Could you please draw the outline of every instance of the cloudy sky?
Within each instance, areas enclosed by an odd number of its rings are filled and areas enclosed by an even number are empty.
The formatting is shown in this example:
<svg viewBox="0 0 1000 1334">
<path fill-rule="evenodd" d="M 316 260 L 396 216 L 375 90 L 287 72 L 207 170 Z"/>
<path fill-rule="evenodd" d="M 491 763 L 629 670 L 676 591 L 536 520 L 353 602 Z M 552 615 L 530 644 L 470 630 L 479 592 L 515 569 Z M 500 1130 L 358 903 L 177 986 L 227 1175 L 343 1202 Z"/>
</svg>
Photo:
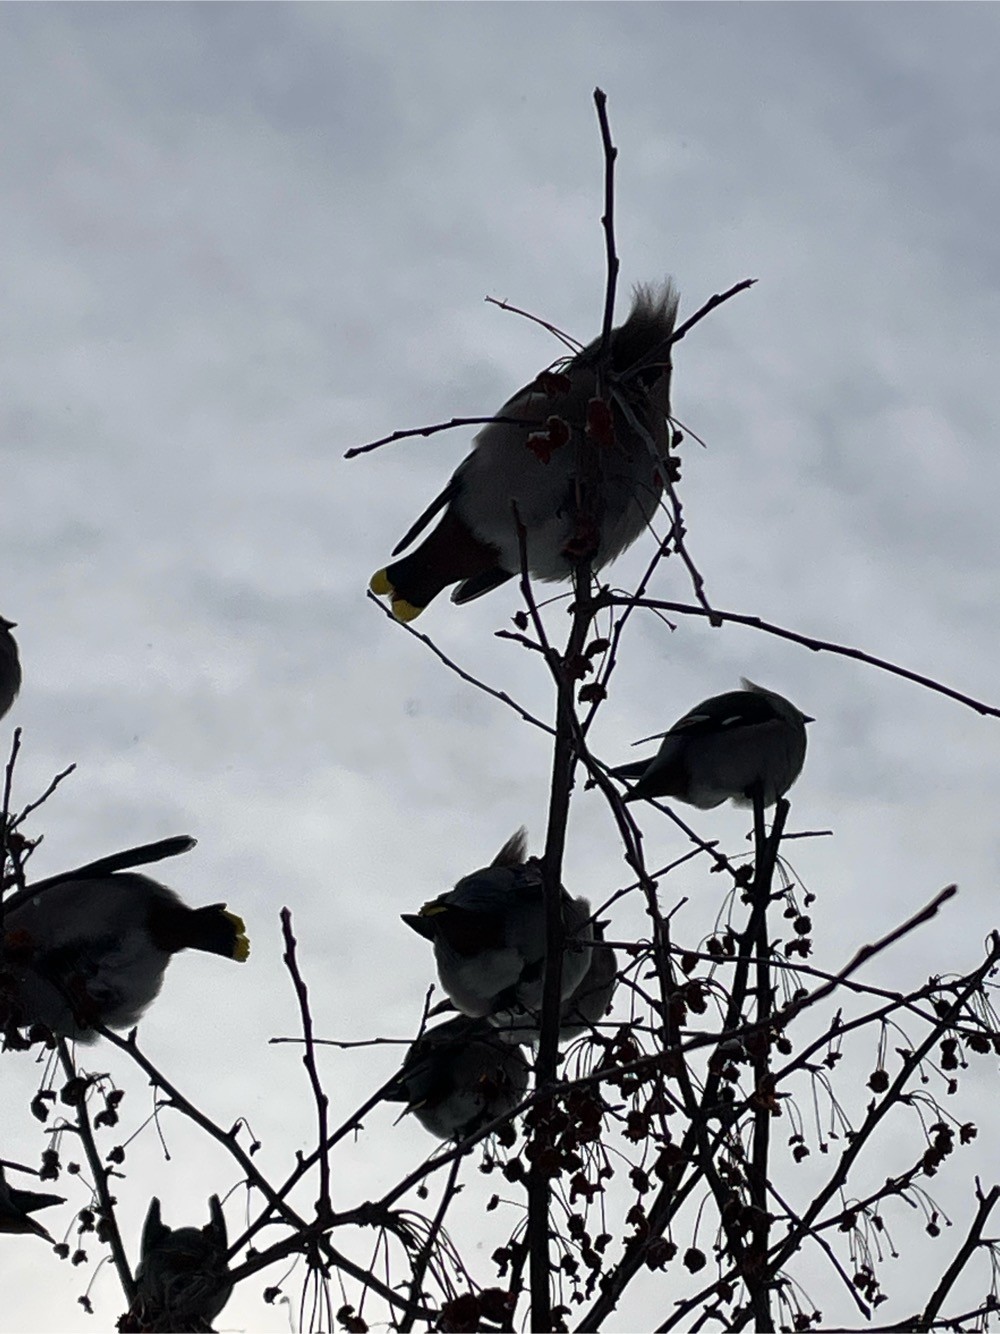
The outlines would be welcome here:
<svg viewBox="0 0 1000 1334">
<path fill-rule="evenodd" d="M 542 846 L 549 760 L 543 736 L 461 681 L 363 596 L 368 578 L 468 448 L 466 432 L 407 442 L 347 463 L 345 449 L 398 428 L 491 411 L 561 350 L 542 329 L 484 303 L 488 294 L 527 308 L 586 341 L 598 331 L 603 296 L 602 165 L 591 91 L 605 88 L 617 144 L 621 287 L 674 274 L 685 314 L 743 277 L 760 282 L 700 325 L 675 354 L 674 410 L 709 446 L 685 445 L 683 488 L 691 545 L 715 604 L 873 651 L 998 705 L 998 377 L 999 9 L 952 5 L 189 5 L 5 6 L 0 12 L 0 413 L 4 462 L 3 614 L 18 622 L 26 685 L 3 729 L 25 732 L 14 796 L 23 805 L 70 761 L 79 768 L 35 820 L 38 875 L 173 832 L 196 834 L 199 847 L 164 875 L 193 903 L 225 899 L 247 919 L 254 953 L 244 969 L 202 956 L 176 959 L 140 1038 L 159 1065 L 224 1125 L 247 1115 L 275 1176 L 314 1138 L 312 1105 L 296 1051 L 267 1039 L 296 1031 L 294 997 L 281 963 L 278 909 L 292 907 L 319 1032 L 339 1038 L 411 1035 L 432 973 L 430 953 L 397 919 L 486 861 L 522 822 Z M 607 760 L 745 674 L 785 693 L 816 718 L 791 824 L 835 834 L 795 848 L 794 868 L 816 895 L 817 963 L 834 967 L 955 879 L 962 893 L 945 921 L 908 940 L 879 978 L 898 986 L 972 964 L 996 918 L 1000 723 L 865 666 L 742 630 L 682 619 L 673 633 L 653 617 L 637 621 L 593 743 Z M 228 1160 L 168 1113 L 169 1162 L 151 1126 L 131 1146 L 120 1199 L 132 1256 L 150 1194 L 161 1196 L 166 1222 L 204 1222 L 205 1198 L 238 1180 Z M 123 1305 L 110 1267 L 96 1275 L 93 1320 L 74 1304 L 93 1272 L 60 1264 L 36 1238 L 7 1238 L 0 1253 L 6 1327 L 28 1331 L 110 1328 Z M 462 610 L 440 599 L 418 623 L 452 659 L 546 718 L 552 692 L 536 658 L 493 636 L 519 607 L 514 584 Z M 340 1164 L 335 1208 L 376 1195 L 429 1151 L 429 1137 L 380 1108 Z M 599 903 L 628 878 L 600 795 L 578 792 L 571 821 L 565 883 Z M 1 1155 L 35 1163 L 44 1138 L 25 1108 L 42 1072 L 26 1057 L 4 1057 Z M 393 1069 L 394 1050 L 328 1054 L 333 1115 L 345 1116 Z M 690 896 L 676 929 L 695 943 L 718 912 L 718 881 L 695 865 L 663 883 L 664 901 Z M 284 1330 L 294 1316 L 260 1301 L 270 1274 L 236 1293 L 221 1329 Z M 110 1051 L 89 1060 L 124 1084 L 127 1134 L 148 1115 L 151 1093 Z M 747 817 L 728 807 L 696 816 L 697 830 L 739 852 Z M 665 863 L 687 849 L 666 819 L 645 817 L 649 857 Z M 656 579 L 660 597 L 691 600 L 680 563 L 667 561 Z M 613 569 L 626 587 L 651 554 L 643 542 Z M 910 1295 L 901 1261 L 885 1276 L 904 1313 Z M 995 1151 L 961 1172 L 995 1172 Z"/>
</svg>

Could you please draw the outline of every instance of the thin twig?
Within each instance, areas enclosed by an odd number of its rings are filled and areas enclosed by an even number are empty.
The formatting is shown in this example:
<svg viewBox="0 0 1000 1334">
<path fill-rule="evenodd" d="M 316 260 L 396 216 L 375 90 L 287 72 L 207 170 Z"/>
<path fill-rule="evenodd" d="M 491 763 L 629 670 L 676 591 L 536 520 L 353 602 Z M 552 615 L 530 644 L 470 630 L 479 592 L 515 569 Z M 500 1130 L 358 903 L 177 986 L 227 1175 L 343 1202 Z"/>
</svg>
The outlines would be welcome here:
<svg viewBox="0 0 1000 1334">
<path fill-rule="evenodd" d="M 418 1313 L 417 1308 L 420 1296 L 420 1288 L 432 1256 L 434 1246 L 448 1208 L 460 1188 L 456 1183 L 462 1160 L 457 1157 L 452 1164 L 440 1202 L 423 1245 L 413 1264 L 411 1280 L 409 1286 L 409 1305 L 398 1327 L 401 1334 L 409 1334 Z"/>
<path fill-rule="evenodd" d="M 514 313 L 540 326 L 563 343 L 571 353 L 577 353 L 583 346 L 579 341 L 553 324 L 534 314 L 514 306 L 507 301 L 488 296 L 484 300 L 489 304 L 495 305 L 500 309 L 506 312 Z"/>
<path fill-rule="evenodd" d="M 11 829 L 19 828 L 31 814 L 45 803 L 53 794 L 62 782 L 75 772 L 77 766 L 74 762 L 55 775 L 41 796 L 34 801 L 27 804 L 13 819 L 11 823 Z"/>
<path fill-rule="evenodd" d="M 942 1013 L 925 1038 L 904 1059 L 900 1070 L 887 1091 L 871 1104 L 863 1123 L 854 1133 L 828 1181 L 816 1194 L 799 1222 L 772 1251 L 768 1267 L 772 1274 L 777 1274 L 790 1257 L 796 1252 L 804 1236 L 810 1233 L 822 1210 L 847 1179 L 855 1161 L 888 1111 L 899 1102 L 905 1084 L 933 1046 L 950 1027 L 970 996 L 981 986 L 983 978 L 995 965 L 1000 955 L 1000 935 L 994 933 L 988 953 L 982 964 L 968 976 L 957 998 Z M 736 1330 L 743 1329 L 747 1318 L 742 1317 L 732 1326 Z"/>
<path fill-rule="evenodd" d="M 714 627 L 721 625 L 719 615 L 709 603 L 705 591 L 705 581 L 687 547 L 685 539 L 686 532 L 682 505 L 671 477 L 668 459 L 660 468 L 663 484 L 670 501 L 672 525 L 671 539 L 674 549 L 680 556 L 691 578 L 693 590 L 703 612 Z M 635 434 L 646 442 L 648 448 L 655 451 L 655 445 L 648 430 L 640 421 L 625 396 L 618 393 L 615 397 L 615 404 L 622 412 Z M 652 599 L 631 599 L 637 606 L 652 606 Z"/>
<path fill-rule="evenodd" d="M 599 355 L 603 355 L 608 348 L 612 328 L 619 263 L 617 254 L 614 227 L 614 166 L 617 156 L 617 149 L 613 143 L 608 119 L 606 94 L 599 87 L 594 90 L 593 98 L 597 112 L 601 135 L 604 164 L 604 210 L 601 221 L 605 238 L 606 260 L 607 265 L 604 307 Z"/>
<path fill-rule="evenodd" d="M 492 424 L 507 424 L 520 426 L 543 425 L 541 420 L 534 422 L 521 417 L 513 418 L 500 415 L 483 417 L 453 418 L 448 421 L 419 428 L 412 428 L 399 430 L 387 436 L 347 450 L 343 457 L 348 460 L 406 438 L 425 437 L 447 430 L 469 426 L 480 426 Z"/>
<path fill-rule="evenodd" d="M 682 340 L 690 330 L 716 308 L 741 292 L 747 290 L 756 283 L 757 279 L 745 279 L 720 294 L 715 294 L 669 336 L 661 343 L 652 348 L 638 361 L 629 370 L 621 379 L 628 381 L 638 375 L 649 366 L 660 363 L 669 352 L 673 345 Z"/>
<path fill-rule="evenodd" d="M 545 732 L 551 736 L 555 736 L 555 729 L 532 715 L 506 693 L 489 686 L 460 667 L 452 660 L 425 634 L 413 628 L 410 624 L 396 620 L 390 609 L 385 605 L 369 590 L 366 596 L 387 618 L 425 645 L 452 671 L 461 679 L 509 707 L 525 721 Z"/>
<path fill-rule="evenodd" d="M 719 621 L 744 625 L 801 645 L 815 652 L 828 652 L 862 662 L 925 687 L 963 704 L 984 716 L 1000 717 L 1000 707 L 992 706 L 953 689 L 935 680 L 858 649 L 800 634 L 765 621 L 759 617 L 717 610 L 707 611 L 704 607 L 661 600 L 644 598 L 637 601 L 637 605 L 652 610 L 704 617 L 715 616 Z M 601 602 L 607 605 L 627 605 L 629 599 L 609 593 L 601 595 Z"/>
<path fill-rule="evenodd" d="M 291 910 L 283 906 L 280 915 L 285 950 L 283 960 L 291 978 L 299 1006 L 305 1049 L 302 1060 L 308 1074 L 317 1113 L 318 1144 L 320 1148 L 319 1164 L 320 1190 L 316 1208 L 318 1221 L 322 1225 L 331 1214 L 329 1149 L 328 1142 L 328 1122 L 329 1100 L 322 1086 L 316 1063 L 312 1016 L 309 1004 L 308 990 L 299 970 L 296 953 L 297 943 L 292 927 Z"/>
<path fill-rule="evenodd" d="M 758 280 L 754 278 L 748 278 L 737 283 L 722 293 L 714 295 L 705 302 L 702 307 L 676 329 L 669 340 L 672 345 L 682 340 L 690 330 L 715 309 L 740 293 L 755 285 Z"/>
<path fill-rule="evenodd" d="M 91 1083 L 79 1075 L 64 1038 L 57 1039 L 58 1057 L 68 1080 L 86 1083 L 79 1091 L 75 1104 L 77 1131 L 89 1163 L 96 1193 L 100 1202 L 100 1214 L 114 1263 L 127 1302 L 130 1307 L 136 1297 L 136 1286 L 119 1230 L 114 1198 L 110 1192 L 108 1182 L 111 1170 L 105 1167 L 98 1152 L 86 1103 L 87 1093 Z"/>
<path fill-rule="evenodd" d="M 1000 1187 L 994 1184 L 985 1196 L 979 1191 L 979 1207 L 964 1241 L 951 1264 L 945 1272 L 921 1315 L 914 1323 L 912 1329 L 920 1331 L 929 1330 L 933 1325 L 948 1294 L 974 1252 L 981 1244 L 982 1232 L 989 1216 L 1000 1197 Z"/>
</svg>

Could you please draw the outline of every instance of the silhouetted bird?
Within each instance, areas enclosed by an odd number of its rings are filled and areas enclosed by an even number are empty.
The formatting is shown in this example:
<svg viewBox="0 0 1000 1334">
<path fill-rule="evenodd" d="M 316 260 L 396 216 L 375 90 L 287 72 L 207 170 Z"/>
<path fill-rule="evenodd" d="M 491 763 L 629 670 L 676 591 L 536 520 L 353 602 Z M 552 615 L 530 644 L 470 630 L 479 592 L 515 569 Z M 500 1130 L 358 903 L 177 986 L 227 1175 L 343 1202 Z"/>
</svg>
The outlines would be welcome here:
<svg viewBox="0 0 1000 1334">
<path fill-rule="evenodd" d="M 618 963 L 612 947 L 595 945 L 587 948 L 589 960 L 586 972 L 572 991 L 561 1003 L 560 1014 L 559 1041 L 565 1041 L 594 1028 L 608 1012 L 617 982 Z M 541 1009 L 529 1012 L 519 1007 L 511 1010 L 504 1010 L 490 1016 L 490 1021 L 504 1040 L 533 1045 L 540 1040 Z M 593 925 L 594 942 L 604 941 L 604 924 L 596 921 Z"/>
<path fill-rule="evenodd" d="M 404 1102 L 426 1130 L 442 1139 L 464 1139 L 498 1117 L 512 1111 L 525 1096 L 530 1068 L 516 1047 L 500 1041 L 496 1032 L 487 1022 L 460 1016 L 425 1031 L 410 1048 L 394 1085 L 385 1095 L 388 1100 Z"/>
<path fill-rule="evenodd" d="M 36 883 L 4 903 L 2 950 L 0 954 L 0 1003 L 7 998 L 5 1021 L 23 1026 L 40 1022 L 59 1035 L 87 1042 L 95 1040 L 94 1025 L 121 1028 L 131 1027 L 158 993 L 171 955 L 189 947 L 244 961 L 250 951 L 243 921 L 219 904 L 193 910 L 183 903 L 175 891 L 143 875 L 128 873 L 127 867 L 146 864 L 189 850 L 195 840 L 182 836 L 122 852 Z"/>
<path fill-rule="evenodd" d="M 739 805 L 751 804 L 756 790 L 762 794 L 765 807 L 772 805 L 790 789 L 803 767 L 807 743 L 805 725 L 813 720 L 783 697 L 743 679 L 744 689 L 712 697 L 692 709 L 667 731 L 655 758 L 621 766 L 612 771 L 618 777 L 637 780 L 625 800 L 658 797 L 674 798 L 705 810 L 730 799 Z"/>
<path fill-rule="evenodd" d="M 390 597 L 394 615 L 405 622 L 415 618 L 444 587 L 458 583 L 451 600 L 463 605 L 520 573 L 522 563 L 514 507 L 524 528 L 528 570 L 539 580 L 568 580 L 578 560 L 587 557 L 597 570 L 616 558 L 650 525 L 662 495 L 665 471 L 677 465 L 668 455 L 673 433 L 669 424 L 671 367 L 669 341 L 674 329 L 678 297 L 669 281 L 659 288 L 638 287 L 627 321 L 612 332 L 605 364 L 612 390 L 610 412 L 598 399 L 599 338 L 554 370 L 544 372 L 501 407 L 498 417 L 517 420 L 492 422 L 480 430 L 469 453 L 443 491 L 413 525 L 391 554 L 403 552 L 442 509 L 442 519 L 417 548 L 376 573 L 369 585 L 375 594 Z"/>
<path fill-rule="evenodd" d="M 520 829 L 504 846 L 491 865 L 461 879 L 453 890 L 424 905 L 418 914 L 404 914 L 401 919 L 433 944 L 441 985 L 458 1009 L 469 1016 L 486 1016 L 514 1006 L 536 1011 L 541 1005 L 546 941 L 544 896 L 540 862 L 526 857 L 526 830 Z M 585 898 L 573 899 L 562 889 L 562 915 L 565 939 L 560 992 L 564 999 L 577 987 L 591 962 L 587 944 L 592 938 L 590 905 Z"/>
<path fill-rule="evenodd" d="M 140 1262 L 135 1274 L 136 1296 L 126 1320 L 129 1328 L 142 1331 L 197 1332 L 210 1330 L 213 1321 L 221 1312 L 232 1294 L 227 1259 L 228 1244 L 226 1224 L 218 1196 L 214 1195 L 209 1200 L 210 1222 L 202 1228 L 190 1227 L 172 1229 L 162 1224 L 160 1202 L 155 1196 L 151 1201 L 143 1230 Z"/>
<path fill-rule="evenodd" d="M 17 624 L 0 617 L 0 719 L 8 712 L 18 693 L 22 682 L 22 676 L 17 643 L 10 632 Z"/>
</svg>

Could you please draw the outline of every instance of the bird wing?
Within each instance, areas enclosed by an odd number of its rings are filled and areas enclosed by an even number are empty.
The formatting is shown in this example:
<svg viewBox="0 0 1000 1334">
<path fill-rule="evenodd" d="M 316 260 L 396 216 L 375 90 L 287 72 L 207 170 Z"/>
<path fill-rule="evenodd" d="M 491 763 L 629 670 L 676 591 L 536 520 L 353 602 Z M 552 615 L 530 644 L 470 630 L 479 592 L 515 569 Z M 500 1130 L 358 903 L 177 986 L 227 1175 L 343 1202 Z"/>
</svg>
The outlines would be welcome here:
<svg viewBox="0 0 1000 1334">
<path fill-rule="evenodd" d="M 454 497 L 460 487 L 459 476 L 461 470 L 461 466 L 452 477 L 444 489 L 419 516 L 392 550 L 391 555 L 395 557 L 409 546 L 423 530 L 437 513 L 448 505 Z"/>
<path fill-rule="evenodd" d="M 11 897 L 2 904 L 4 914 L 9 913 L 45 890 L 69 880 L 96 878 L 135 867 L 149 864 L 185 853 L 196 845 L 197 840 L 191 836 L 179 835 L 117 852 L 75 869 L 52 876 L 36 882 Z"/>
<path fill-rule="evenodd" d="M 707 700 L 675 723 L 665 735 L 670 736 L 682 735 L 686 737 L 702 736 L 775 721 L 775 708 L 766 695 L 744 691 L 733 691 Z"/>
</svg>

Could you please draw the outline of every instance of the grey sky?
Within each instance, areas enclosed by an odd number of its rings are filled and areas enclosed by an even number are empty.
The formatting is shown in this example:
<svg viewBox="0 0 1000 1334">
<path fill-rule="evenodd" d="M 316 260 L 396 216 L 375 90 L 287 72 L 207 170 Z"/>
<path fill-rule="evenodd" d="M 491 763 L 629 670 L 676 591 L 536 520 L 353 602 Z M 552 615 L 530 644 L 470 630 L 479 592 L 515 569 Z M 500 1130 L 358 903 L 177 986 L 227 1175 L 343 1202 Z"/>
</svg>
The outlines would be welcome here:
<svg viewBox="0 0 1000 1334">
<path fill-rule="evenodd" d="M 683 446 L 689 541 L 717 605 L 869 649 L 997 704 L 998 491 L 998 8 L 966 5 L 200 5 L 6 6 L 0 9 L 0 443 L 5 459 L 2 614 L 18 621 L 26 686 L 4 726 L 25 729 L 16 793 L 23 804 L 71 760 L 80 767 L 36 821 L 38 875 L 170 832 L 194 833 L 200 846 L 165 876 L 191 903 L 225 899 L 247 919 L 254 951 L 245 969 L 202 956 L 178 958 L 140 1030 L 149 1053 L 223 1124 L 247 1114 L 275 1174 L 315 1134 L 307 1085 L 294 1049 L 267 1047 L 268 1036 L 296 1032 L 294 1001 L 281 961 L 278 909 L 292 906 L 319 1031 L 341 1038 L 412 1034 L 432 972 L 431 954 L 397 919 L 491 857 L 521 822 L 541 846 L 549 776 L 545 738 L 458 680 L 364 599 L 366 581 L 467 449 L 468 432 L 407 442 L 347 463 L 344 449 L 397 428 L 491 411 L 561 350 L 543 330 L 483 303 L 487 293 L 529 309 L 585 340 L 597 333 L 603 296 L 602 163 L 590 93 L 605 88 L 618 149 L 618 235 L 623 285 L 675 275 L 684 315 L 744 276 L 760 281 L 701 325 L 676 351 L 675 411 L 710 447 Z M 818 899 L 819 966 L 834 965 L 955 879 L 963 892 L 944 925 L 906 942 L 897 983 L 970 964 L 995 918 L 1000 724 L 878 672 L 745 631 L 682 620 L 674 634 L 653 618 L 637 624 L 594 742 L 607 760 L 746 673 L 817 716 L 791 817 L 796 828 L 834 828 L 835 839 L 795 846 L 794 866 Z M 93 1321 L 73 1305 L 90 1276 L 58 1263 L 36 1239 L 6 1238 L 0 1253 L 6 1327 L 33 1331 L 111 1327 L 122 1306 L 110 1269 L 96 1278 Z M 202 1137 L 167 1116 L 168 1164 L 151 1128 L 130 1148 L 122 1211 L 133 1240 L 154 1190 L 170 1223 L 201 1222 L 206 1197 L 237 1179 Z M 534 658 L 494 637 L 519 604 L 510 585 L 464 610 L 440 599 L 418 623 L 452 658 L 548 719 L 550 687 Z M 380 1108 L 340 1169 L 344 1205 L 373 1194 L 429 1152 L 430 1137 Z M 601 901 L 628 878 L 600 796 L 576 793 L 566 871 L 571 890 Z M 23 1108 L 40 1075 L 29 1059 L 5 1057 L 2 1155 L 35 1162 L 43 1138 Z M 331 1054 L 324 1069 L 342 1117 L 393 1068 L 393 1052 Z M 691 897 L 682 926 L 693 941 L 715 920 L 714 879 L 691 867 L 662 888 Z M 222 1329 L 282 1330 L 289 1316 L 259 1300 L 268 1277 L 237 1292 Z M 729 808 L 698 815 L 699 832 L 738 849 L 746 816 Z M 685 849 L 666 821 L 647 820 L 648 855 L 665 863 Z M 149 1109 L 149 1090 L 105 1055 L 130 1092 L 123 1107 L 130 1131 Z M 608 573 L 626 587 L 651 554 L 642 542 Z M 690 600 L 679 561 L 659 572 L 660 596 Z M 898 1265 L 886 1284 L 907 1298 Z"/>
</svg>

